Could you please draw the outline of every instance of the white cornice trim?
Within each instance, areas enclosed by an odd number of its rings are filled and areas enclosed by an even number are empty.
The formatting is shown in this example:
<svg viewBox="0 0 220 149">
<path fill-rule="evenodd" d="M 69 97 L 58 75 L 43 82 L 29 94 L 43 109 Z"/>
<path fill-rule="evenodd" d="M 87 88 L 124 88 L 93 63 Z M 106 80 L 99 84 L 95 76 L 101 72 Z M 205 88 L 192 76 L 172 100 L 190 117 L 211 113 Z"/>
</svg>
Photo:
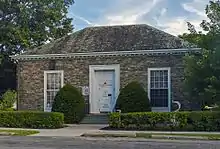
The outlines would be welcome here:
<svg viewBox="0 0 220 149">
<path fill-rule="evenodd" d="M 103 52 L 96 52 L 80 53 L 76 53 L 58 54 L 50 54 L 32 55 L 22 55 L 10 56 L 12 59 L 17 60 L 24 60 L 43 59 L 59 59 L 68 58 L 87 57 L 91 57 L 110 56 L 123 56 L 142 55 L 181 55 L 185 53 L 199 53 L 201 49 L 202 48 L 190 48 L 188 49 L 162 49 L 148 50 L 144 50 L 126 51 L 121 51 Z"/>
</svg>

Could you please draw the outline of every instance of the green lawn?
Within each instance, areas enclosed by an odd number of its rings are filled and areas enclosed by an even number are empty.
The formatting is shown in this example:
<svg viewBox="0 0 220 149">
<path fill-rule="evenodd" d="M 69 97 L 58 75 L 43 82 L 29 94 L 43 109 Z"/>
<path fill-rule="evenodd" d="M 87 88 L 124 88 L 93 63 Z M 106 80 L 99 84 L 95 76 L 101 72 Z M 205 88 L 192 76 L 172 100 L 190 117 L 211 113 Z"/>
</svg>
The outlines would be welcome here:
<svg viewBox="0 0 220 149">
<path fill-rule="evenodd" d="M 39 131 L 31 130 L 10 130 L 0 129 L 0 135 L 2 132 L 3 136 L 5 132 L 5 135 L 18 136 L 25 136 L 39 133 Z"/>
</svg>

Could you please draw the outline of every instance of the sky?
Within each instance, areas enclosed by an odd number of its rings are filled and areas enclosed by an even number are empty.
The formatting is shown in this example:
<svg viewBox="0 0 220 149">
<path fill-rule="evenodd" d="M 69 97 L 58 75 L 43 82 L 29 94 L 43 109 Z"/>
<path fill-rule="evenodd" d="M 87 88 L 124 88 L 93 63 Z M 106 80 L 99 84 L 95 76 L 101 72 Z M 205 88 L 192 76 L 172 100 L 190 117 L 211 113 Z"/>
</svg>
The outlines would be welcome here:
<svg viewBox="0 0 220 149">
<path fill-rule="evenodd" d="M 202 20 L 207 19 L 205 12 L 205 8 L 209 1 L 210 0 L 75 0 L 75 3 L 69 8 L 68 13 L 68 17 L 73 18 L 74 31 L 79 30 L 88 27 L 95 26 L 118 25 L 141 24 L 147 24 L 162 30 L 169 33 L 173 35 L 178 35 L 187 32 L 187 27 L 186 23 L 187 21 L 191 22 L 195 26 L 197 30 L 201 30 L 200 26 L 199 26 Z"/>
</svg>

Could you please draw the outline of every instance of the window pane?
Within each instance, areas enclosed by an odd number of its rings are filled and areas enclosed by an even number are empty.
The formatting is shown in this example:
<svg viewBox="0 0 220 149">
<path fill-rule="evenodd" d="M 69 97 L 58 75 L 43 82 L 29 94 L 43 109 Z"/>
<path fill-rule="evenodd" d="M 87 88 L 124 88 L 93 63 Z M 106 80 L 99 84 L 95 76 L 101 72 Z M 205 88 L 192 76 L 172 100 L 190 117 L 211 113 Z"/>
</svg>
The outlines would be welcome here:
<svg viewBox="0 0 220 149">
<path fill-rule="evenodd" d="M 164 78 L 163 74 L 161 74 L 160 77 L 159 81 L 160 80 L 162 83 L 164 79 Z"/>
<path fill-rule="evenodd" d="M 150 88 L 155 88 L 153 81 L 151 81 L 150 86 Z"/>
<path fill-rule="evenodd" d="M 60 89 L 61 85 L 61 75 L 59 73 L 56 77 L 55 84 L 55 88 L 53 89 Z"/>
<path fill-rule="evenodd" d="M 155 83 L 155 88 L 159 88 L 159 82 L 157 80 Z"/>
<path fill-rule="evenodd" d="M 163 81 L 160 81 L 159 86 L 160 84 L 159 88 L 164 88 L 164 85 L 163 87 L 164 83 Z"/>
<path fill-rule="evenodd" d="M 47 89 L 51 89 L 51 78 L 50 74 L 47 74 Z"/>
<path fill-rule="evenodd" d="M 51 107 L 51 102 L 53 97 L 52 96 L 52 92 L 51 91 L 47 91 L 47 102 L 46 106 L 49 107 Z"/>
<path fill-rule="evenodd" d="M 156 78 L 160 77 L 160 71 L 155 71 L 155 77 L 158 77 Z"/>
<path fill-rule="evenodd" d="M 150 98 L 152 106 L 153 107 L 168 107 L 168 89 L 151 89 L 150 92 Z"/>
<path fill-rule="evenodd" d="M 164 84 L 164 88 L 168 88 L 168 82 L 165 82 Z"/>
<path fill-rule="evenodd" d="M 159 81 L 159 76 L 156 76 L 155 79 L 155 81 Z"/>
<path fill-rule="evenodd" d="M 164 71 L 164 76 L 163 76 L 165 81 L 168 81 L 168 71 L 166 71 L 168 70 Z"/>
<path fill-rule="evenodd" d="M 168 70 L 164 70 L 164 76 L 168 76 Z"/>
<path fill-rule="evenodd" d="M 57 91 L 47 91 L 47 105 L 46 106 L 48 107 L 52 107 L 53 102 L 55 97 L 57 93 Z"/>
</svg>

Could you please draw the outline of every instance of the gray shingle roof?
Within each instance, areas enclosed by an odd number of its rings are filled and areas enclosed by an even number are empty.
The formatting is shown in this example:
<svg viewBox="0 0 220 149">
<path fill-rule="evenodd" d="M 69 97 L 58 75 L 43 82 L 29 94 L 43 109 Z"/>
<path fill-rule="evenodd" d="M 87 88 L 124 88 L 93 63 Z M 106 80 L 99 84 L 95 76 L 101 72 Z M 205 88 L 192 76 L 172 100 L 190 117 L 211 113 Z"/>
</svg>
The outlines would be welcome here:
<svg viewBox="0 0 220 149">
<path fill-rule="evenodd" d="M 166 49 L 173 49 L 186 48 L 190 45 L 181 39 L 177 37 L 157 29 L 148 25 L 141 24 L 139 25 L 132 25 L 112 26 L 90 27 L 80 30 L 70 35 L 64 37 L 55 41 L 36 48 L 29 50 L 24 53 L 25 55 L 42 54 L 60 54 L 82 52 L 99 52 L 122 51 L 143 50 Z"/>
</svg>

